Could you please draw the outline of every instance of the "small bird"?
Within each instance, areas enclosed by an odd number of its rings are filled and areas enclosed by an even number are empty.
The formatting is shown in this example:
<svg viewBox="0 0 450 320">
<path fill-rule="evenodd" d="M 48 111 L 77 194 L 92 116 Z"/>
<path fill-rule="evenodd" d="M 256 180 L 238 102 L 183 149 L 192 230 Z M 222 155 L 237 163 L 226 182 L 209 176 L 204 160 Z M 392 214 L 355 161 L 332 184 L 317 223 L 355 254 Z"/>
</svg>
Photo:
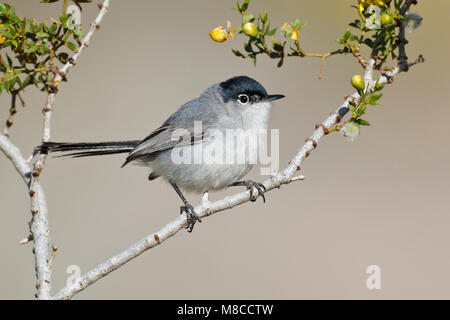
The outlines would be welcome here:
<svg viewBox="0 0 450 320">
<path fill-rule="evenodd" d="M 195 154 L 198 148 L 211 148 L 225 156 L 229 154 L 256 152 L 251 144 L 240 145 L 220 142 L 214 132 L 225 134 L 230 130 L 237 132 L 237 138 L 248 130 L 267 130 L 271 106 L 271 102 L 285 96 L 280 94 L 270 95 L 260 83 L 248 76 L 237 76 L 211 86 L 198 97 L 184 104 L 159 127 L 142 140 L 84 143 L 70 143 L 46 142 L 36 148 L 35 153 L 65 152 L 62 156 L 82 157 L 125 153 L 129 153 L 122 167 L 129 163 L 133 163 L 149 167 L 152 171 L 147 179 L 152 180 L 161 177 L 171 184 L 185 205 L 180 207 L 180 213 L 186 212 L 187 220 L 186 229 L 191 233 L 196 222 L 201 220 L 184 196 L 180 189 L 197 193 L 205 193 L 211 190 L 217 190 L 232 186 L 245 186 L 251 193 L 252 201 L 256 200 L 253 196 L 254 188 L 265 202 L 264 194 L 265 188 L 263 184 L 249 180 L 240 181 L 252 168 L 255 163 L 246 156 L 242 162 L 233 157 L 231 161 L 220 163 L 201 161 L 174 161 L 174 155 L 183 156 Z M 201 129 L 197 130 L 200 123 Z"/>
</svg>

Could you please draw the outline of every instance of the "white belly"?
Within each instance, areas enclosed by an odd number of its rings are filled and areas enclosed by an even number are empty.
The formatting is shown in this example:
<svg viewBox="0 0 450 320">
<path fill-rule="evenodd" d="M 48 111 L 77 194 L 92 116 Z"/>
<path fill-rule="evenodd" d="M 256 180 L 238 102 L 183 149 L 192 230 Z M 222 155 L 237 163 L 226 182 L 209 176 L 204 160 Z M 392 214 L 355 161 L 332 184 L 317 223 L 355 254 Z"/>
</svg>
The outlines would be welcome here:
<svg viewBox="0 0 450 320">
<path fill-rule="evenodd" d="M 230 131 L 230 136 L 226 130 L 221 131 L 222 137 L 217 138 L 213 133 L 201 143 L 193 145 L 175 148 L 161 153 L 148 164 L 156 175 L 160 175 L 166 180 L 175 184 L 185 190 L 200 193 L 224 188 L 237 181 L 241 180 L 253 167 L 257 162 L 260 152 L 264 152 L 267 140 L 263 142 L 257 139 L 262 130 L 266 131 L 271 107 L 269 103 L 261 103 L 257 106 L 250 106 L 243 112 L 239 122 L 240 131 Z M 229 138 L 234 135 L 233 139 Z"/>
<path fill-rule="evenodd" d="M 239 180 L 249 172 L 257 161 L 250 158 L 251 151 L 248 145 L 242 144 L 238 147 L 236 144 L 212 142 L 208 141 L 191 146 L 180 147 L 172 149 L 159 155 L 152 161 L 150 165 L 155 173 L 162 176 L 168 181 L 176 184 L 184 190 L 201 193 L 210 190 L 222 189 Z"/>
</svg>

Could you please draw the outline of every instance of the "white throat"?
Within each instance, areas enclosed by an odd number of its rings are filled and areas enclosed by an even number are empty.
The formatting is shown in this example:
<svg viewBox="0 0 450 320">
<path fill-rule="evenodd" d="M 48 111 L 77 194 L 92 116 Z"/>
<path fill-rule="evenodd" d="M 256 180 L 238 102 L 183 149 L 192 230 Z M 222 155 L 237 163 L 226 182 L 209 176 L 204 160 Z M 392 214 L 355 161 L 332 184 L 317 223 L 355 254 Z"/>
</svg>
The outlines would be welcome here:
<svg viewBox="0 0 450 320">
<path fill-rule="evenodd" d="M 256 103 L 245 108 L 241 115 L 242 125 L 244 130 L 255 129 L 267 129 L 270 115 L 271 103 L 269 102 L 259 102 L 261 103 Z"/>
</svg>

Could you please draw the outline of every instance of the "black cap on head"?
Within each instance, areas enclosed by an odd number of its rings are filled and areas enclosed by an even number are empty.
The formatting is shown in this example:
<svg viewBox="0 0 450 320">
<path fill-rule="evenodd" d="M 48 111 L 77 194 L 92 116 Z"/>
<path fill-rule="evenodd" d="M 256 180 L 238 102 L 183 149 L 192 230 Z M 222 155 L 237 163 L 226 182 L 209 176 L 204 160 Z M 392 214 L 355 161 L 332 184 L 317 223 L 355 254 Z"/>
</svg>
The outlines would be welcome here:
<svg viewBox="0 0 450 320">
<path fill-rule="evenodd" d="M 225 103 L 229 101 L 227 100 L 233 99 L 237 99 L 238 95 L 244 93 L 250 95 L 256 94 L 262 98 L 268 98 L 267 92 L 263 86 L 258 82 L 250 77 L 244 76 L 237 76 L 224 81 L 219 84 L 222 89 L 222 97 Z"/>
</svg>

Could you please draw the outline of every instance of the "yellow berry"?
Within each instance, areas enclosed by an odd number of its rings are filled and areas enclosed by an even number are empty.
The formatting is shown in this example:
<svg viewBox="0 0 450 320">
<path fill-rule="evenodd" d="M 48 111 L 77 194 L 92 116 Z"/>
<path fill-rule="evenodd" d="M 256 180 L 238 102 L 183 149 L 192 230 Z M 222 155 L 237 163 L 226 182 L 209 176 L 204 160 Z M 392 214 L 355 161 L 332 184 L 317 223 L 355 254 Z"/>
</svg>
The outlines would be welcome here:
<svg viewBox="0 0 450 320">
<path fill-rule="evenodd" d="M 217 42 L 223 42 L 228 40 L 228 33 L 223 26 L 220 26 L 210 31 L 209 34 L 212 40 L 216 41 Z"/>
<path fill-rule="evenodd" d="M 389 14 L 385 13 L 381 15 L 380 19 L 381 25 L 389 25 L 393 23 L 393 18 Z"/>
<path fill-rule="evenodd" d="M 291 34 L 291 39 L 295 40 L 296 41 L 298 40 L 299 36 L 299 31 L 297 29 L 293 29 L 292 36 Z"/>
<path fill-rule="evenodd" d="M 359 75 L 354 75 L 351 79 L 351 83 L 354 88 L 359 91 L 360 91 L 364 90 L 365 86 L 365 82 L 363 77 L 362 76 L 358 74 Z"/>
<path fill-rule="evenodd" d="M 258 36 L 259 32 L 255 24 L 251 22 L 248 22 L 243 25 L 243 32 L 248 36 L 254 37 Z"/>
</svg>

